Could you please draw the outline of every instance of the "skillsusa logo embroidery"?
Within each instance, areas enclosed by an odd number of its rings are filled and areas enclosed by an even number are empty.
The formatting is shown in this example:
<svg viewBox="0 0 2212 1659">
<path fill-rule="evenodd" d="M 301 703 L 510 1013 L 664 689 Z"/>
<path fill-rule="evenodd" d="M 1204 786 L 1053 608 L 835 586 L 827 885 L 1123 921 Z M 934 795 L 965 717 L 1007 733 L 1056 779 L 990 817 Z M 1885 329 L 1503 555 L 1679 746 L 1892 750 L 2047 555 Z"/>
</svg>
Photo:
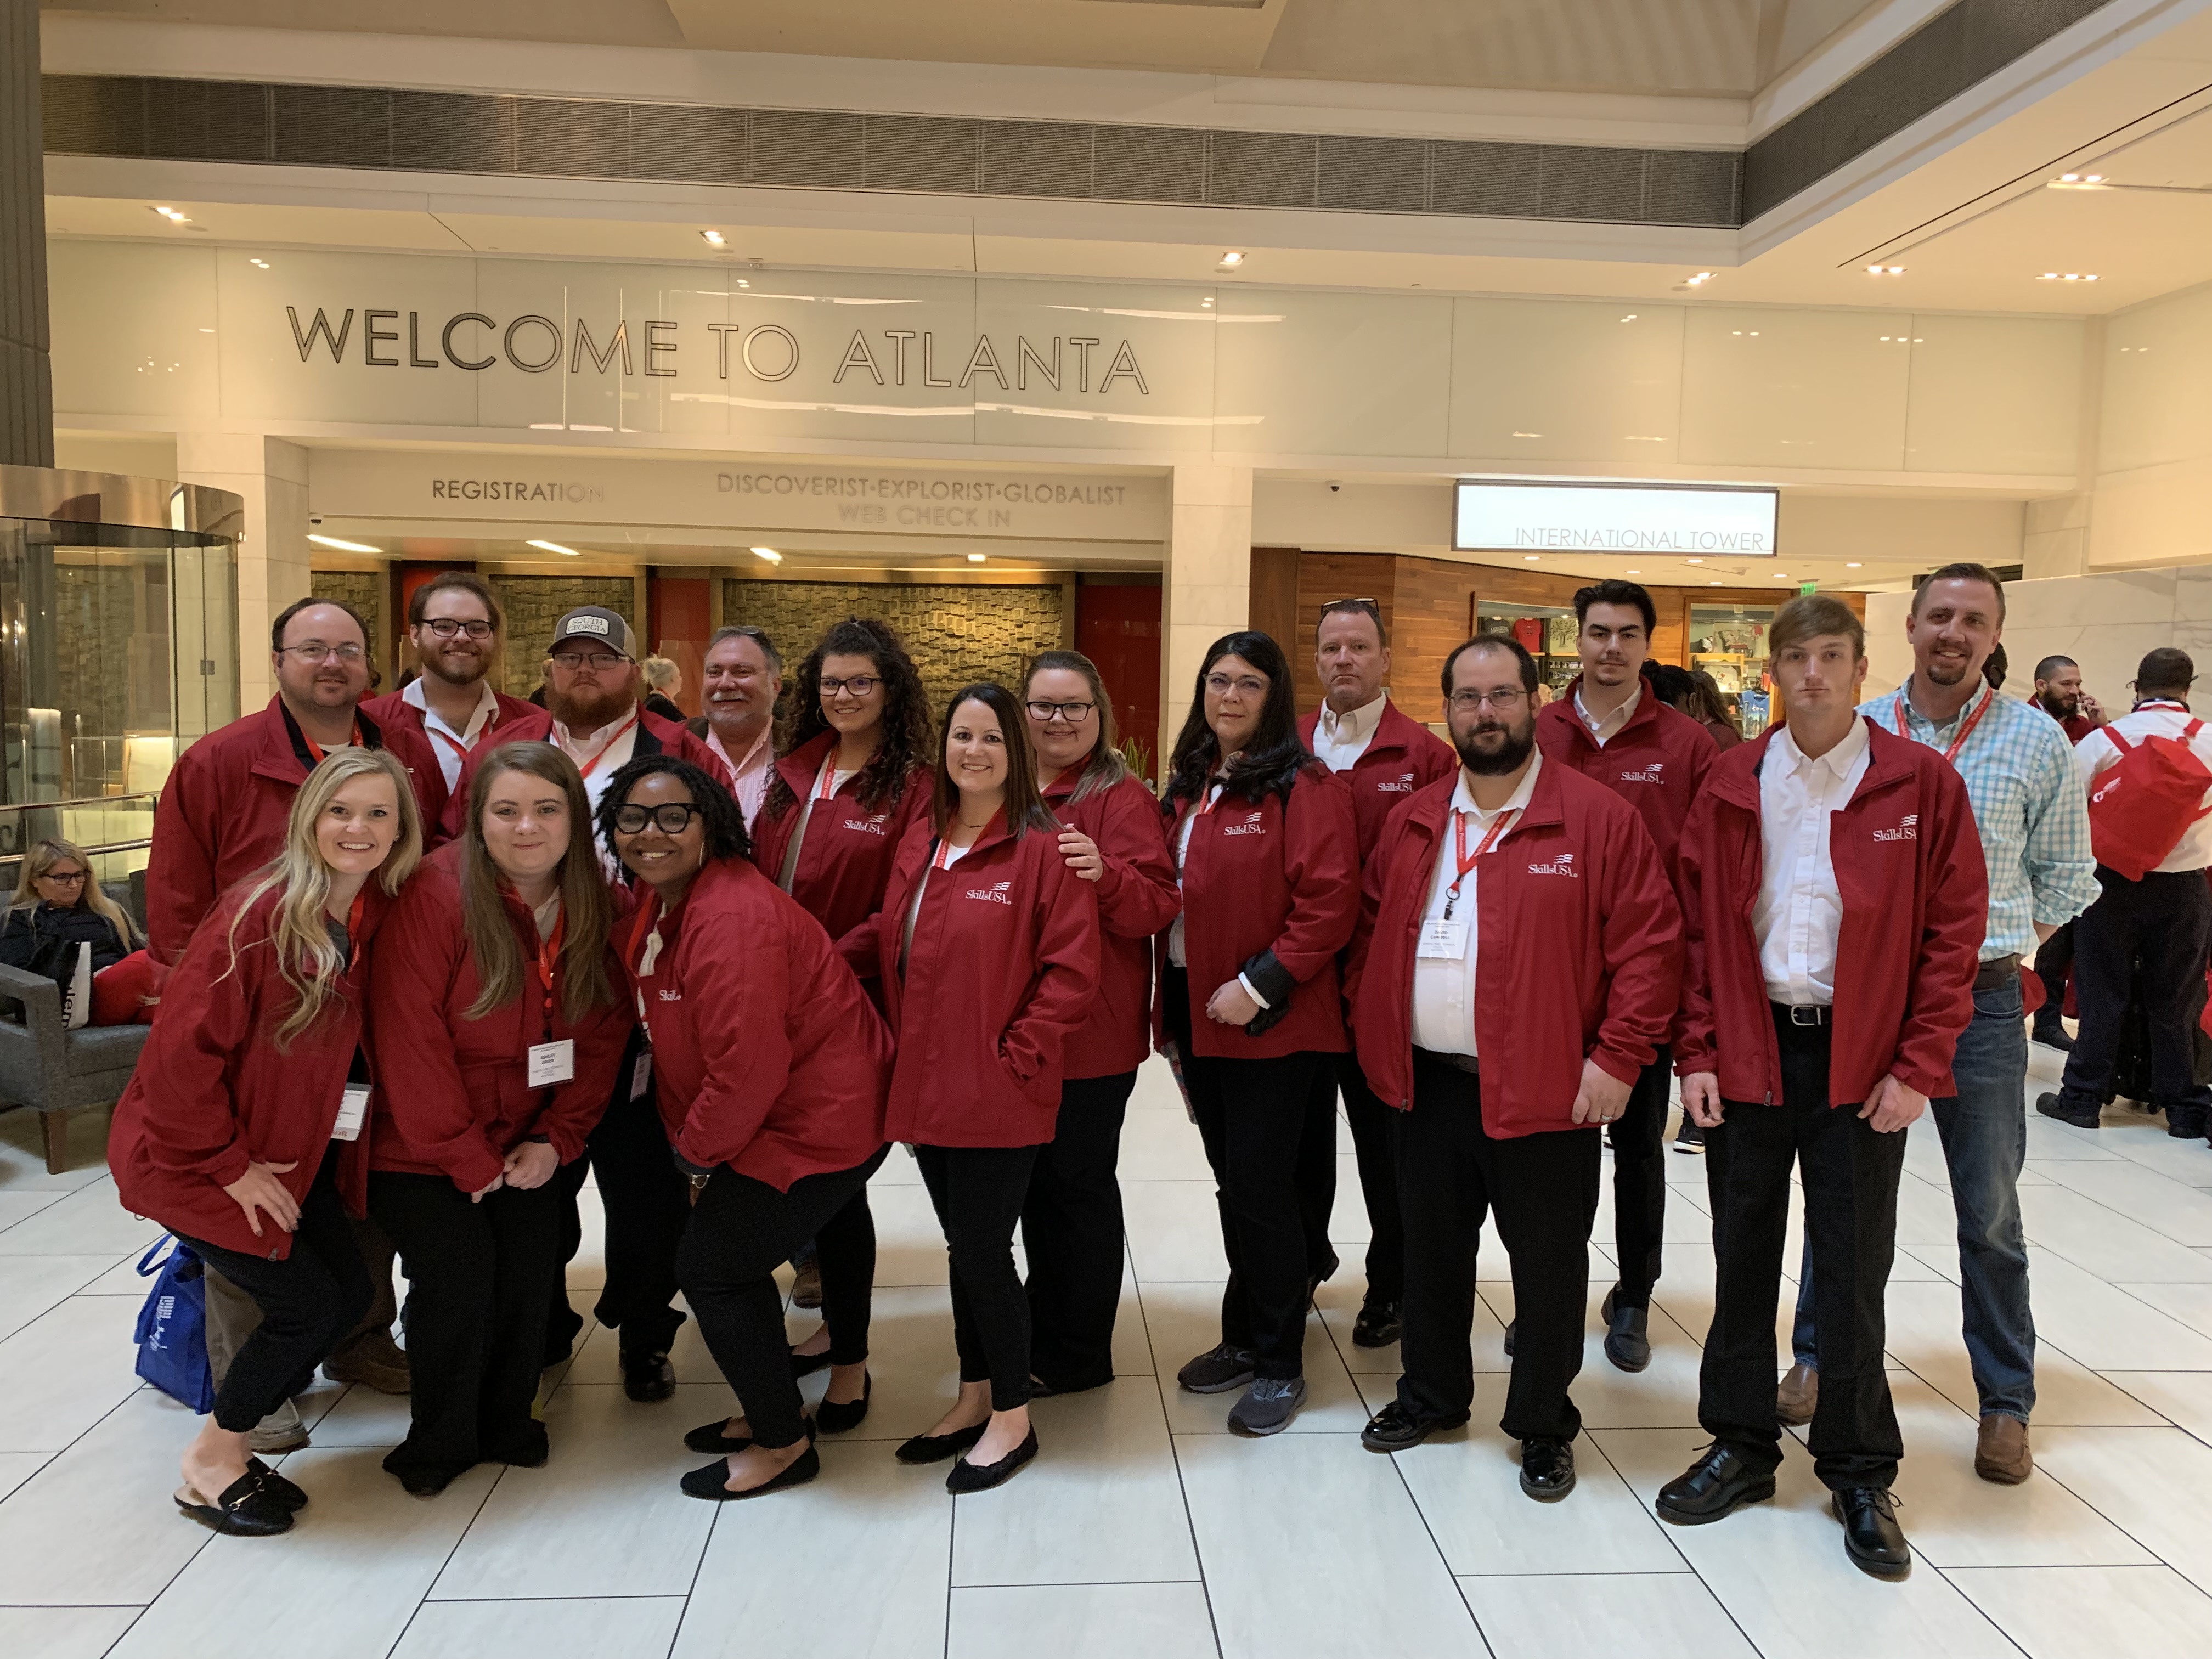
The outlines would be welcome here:
<svg viewBox="0 0 2212 1659">
<path fill-rule="evenodd" d="M 1874 830 L 1872 838 L 1878 842 L 1917 841 L 1918 814 L 1905 814 L 1895 828 Z"/>
<path fill-rule="evenodd" d="M 968 889 L 965 896 L 970 899 L 1008 906 L 1012 904 L 1011 894 L 1012 880 L 1006 880 L 997 884 L 989 889 Z"/>
<path fill-rule="evenodd" d="M 843 823 L 843 828 L 880 836 L 888 836 L 887 824 L 892 814 L 889 811 L 862 817 L 848 817 Z"/>
<path fill-rule="evenodd" d="M 658 995 L 659 1000 L 663 1002 L 678 1002 L 683 1000 L 681 991 L 664 988 L 659 991 Z"/>
<path fill-rule="evenodd" d="M 1412 793 L 1415 787 L 1415 774 L 1410 771 L 1403 774 L 1395 781 L 1380 781 L 1376 786 L 1377 793 Z"/>
<path fill-rule="evenodd" d="M 1531 875 L 1553 875 L 1579 878 L 1579 872 L 1573 867 L 1573 853 L 1559 854 L 1554 861 L 1545 863 L 1532 862 L 1527 867 Z"/>
<path fill-rule="evenodd" d="M 1224 826 L 1221 834 L 1230 836 L 1263 836 L 1266 832 L 1264 809 L 1249 812 L 1241 823 L 1233 823 Z"/>
<path fill-rule="evenodd" d="M 1664 762 L 1654 762 L 1640 771 L 1624 771 L 1620 775 L 1621 781 L 1662 784 Z"/>
</svg>

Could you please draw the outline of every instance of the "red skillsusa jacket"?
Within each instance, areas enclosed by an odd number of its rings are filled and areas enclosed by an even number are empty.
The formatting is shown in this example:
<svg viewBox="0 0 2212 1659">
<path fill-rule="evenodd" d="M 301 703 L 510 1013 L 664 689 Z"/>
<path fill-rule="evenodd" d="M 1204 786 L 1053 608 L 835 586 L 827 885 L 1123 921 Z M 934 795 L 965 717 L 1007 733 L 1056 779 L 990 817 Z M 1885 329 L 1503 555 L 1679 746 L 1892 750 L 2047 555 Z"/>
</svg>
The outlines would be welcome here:
<svg viewBox="0 0 2212 1659">
<path fill-rule="evenodd" d="M 278 696 L 264 708 L 199 738 L 180 756 L 159 795 L 147 871 L 146 904 L 149 950 L 159 961 L 173 963 L 180 958 L 194 929 L 228 887 L 270 861 L 282 848 L 294 795 L 316 763 Z M 437 842 L 447 799 L 442 772 L 418 729 L 382 727 L 364 707 L 356 714 L 364 746 L 387 749 L 404 765 L 414 784 L 427 845 Z"/>
<path fill-rule="evenodd" d="M 464 844 L 453 842 L 430 856 L 403 890 L 380 933 L 371 981 L 371 1049 L 380 1079 L 369 1127 L 371 1170 L 447 1176 L 461 1192 L 474 1194 L 501 1172 L 505 1155 L 528 1137 L 544 1136 L 564 1164 L 574 1161 L 608 1103 L 634 1018 L 634 1002 L 611 949 L 606 957 L 611 1000 L 572 1027 L 562 1010 L 562 982 L 556 968 L 550 1015 L 538 971 L 538 938 L 531 912 L 510 892 L 504 902 L 524 963 L 522 994 L 477 1019 L 466 1016 L 481 988 L 461 909 Z M 575 1042 L 573 1080 L 553 1087 L 529 1088 L 526 1051 L 531 1045 L 565 1039 Z"/>
<path fill-rule="evenodd" d="M 927 819 L 913 826 L 902 842 L 881 910 L 862 949 L 872 949 L 897 1047 L 885 1133 L 890 1139 L 940 1146 L 1010 1147 L 1044 1144 L 1054 1137 L 1068 1042 L 1090 1015 L 1099 977 L 1099 922 L 1095 888 L 1066 868 L 1051 830 L 1011 836 L 1000 814 L 949 868 L 930 868 L 938 844 Z M 905 921 L 926 869 L 927 875 L 908 944 Z"/>
<path fill-rule="evenodd" d="M 1539 770 L 1528 806 L 1474 872 L 1478 985 L 1474 1016 L 1484 1129 L 1495 1139 L 1570 1129 L 1585 1059 L 1632 1085 L 1666 1038 L 1679 995 L 1682 959 L 1681 915 L 1661 859 L 1634 811 L 1607 790 L 1548 760 Z M 1371 1090 L 1386 1103 L 1406 1109 L 1413 1103 L 1413 992 L 1419 933 L 1437 857 L 1452 855 L 1451 806 L 1457 777 L 1432 783 L 1394 813 L 1367 870 L 1352 993 L 1357 1052 Z"/>
<path fill-rule="evenodd" d="M 1389 813 L 1409 796 L 1437 778 L 1455 774 L 1458 763 L 1451 746 L 1398 709 L 1394 702 L 1386 702 L 1371 739 L 1349 770 L 1337 775 L 1347 783 L 1352 796 L 1359 858 L 1363 866 L 1378 843 Z M 1311 750 L 1319 723 L 1319 709 L 1300 719 L 1298 728 L 1302 742 Z"/>
<path fill-rule="evenodd" d="M 1298 772 L 1288 803 L 1271 791 L 1257 805 L 1228 791 L 1206 811 L 1199 802 L 1180 800 L 1167 834 L 1172 848 L 1184 817 L 1198 811 L 1182 868 L 1182 886 L 1193 1048 L 1199 1054 L 1225 1058 L 1273 1058 L 1305 1051 L 1339 1053 L 1347 1050 L 1337 954 L 1350 939 L 1358 920 L 1359 896 L 1357 832 L 1350 792 L 1342 780 L 1317 762 Z M 1236 979 L 1253 957 L 1269 951 L 1283 972 L 1272 981 L 1290 997 L 1288 1012 L 1258 1037 L 1207 1018 L 1205 1007 L 1218 986 Z M 1154 1005 L 1155 1040 L 1165 1037 L 1164 970 Z M 1167 963 L 1168 934 L 1164 929 L 1157 942 L 1161 963 Z"/>
<path fill-rule="evenodd" d="M 278 1053 L 273 1033 L 296 1006 L 295 994 L 280 976 L 268 934 L 276 896 L 264 896 L 239 922 L 234 966 L 228 930 L 246 890 L 231 889 L 194 936 L 183 960 L 171 975 L 132 1080 L 115 1110 L 109 1136 L 109 1159 L 123 1206 L 177 1232 L 245 1254 L 280 1260 L 289 1255 L 292 1237 L 263 1212 L 257 1239 L 242 1209 L 222 1188 L 245 1175 L 249 1162 L 295 1164 L 278 1178 L 296 1200 L 305 1200 L 325 1155 L 363 1030 L 362 1006 L 374 939 L 392 903 L 372 876 L 350 963 L 318 1020 Z M 368 1143 L 365 1136 L 346 1145 L 337 1176 L 341 1196 L 353 1214 L 363 1214 Z"/>
<path fill-rule="evenodd" d="M 509 722 L 503 718 L 494 741 L 489 733 L 480 740 L 464 764 L 447 811 L 446 834 L 458 836 L 476 778 L 487 755 L 503 744 L 526 741 L 554 743 L 554 717 L 545 709 L 526 704 L 528 713 Z M 670 721 L 641 708 L 638 709 L 639 728 L 632 746 L 632 758 L 664 752 L 697 765 L 726 788 L 733 788 L 727 769 L 719 756 L 678 722 Z"/>
<path fill-rule="evenodd" d="M 1152 936 L 1171 922 L 1182 902 L 1157 801 L 1141 780 L 1130 776 L 1076 803 L 1069 800 L 1080 772 L 1070 772 L 1042 792 L 1046 804 L 1061 823 L 1090 836 L 1099 847 L 1104 870 L 1095 887 L 1100 919 L 1100 965 L 1097 991 L 1085 1021 L 1067 1040 L 1064 1075 L 1070 1079 L 1111 1077 L 1137 1070 L 1149 1052 Z"/>
<path fill-rule="evenodd" d="M 1871 725 L 1869 764 L 1854 797 L 1831 818 L 1830 850 L 1841 899 L 1829 1097 L 1832 1106 L 1862 1103 L 1885 1073 L 1936 1099 L 1954 1094 L 1951 1069 L 1955 1043 L 1973 1014 L 1972 988 L 1987 916 L 1985 864 L 1965 785 L 1940 753 Z M 1688 945 L 1681 1030 L 1674 1052 L 1677 1074 L 1716 1071 L 1724 1100 L 1773 1103 L 1784 1094 L 1778 1049 L 1752 922 L 1763 872 L 1759 769 L 1772 732 L 1719 758 L 1686 828 L 1678 864 Z"/>
<path fill-rule="evenodd" d="M 1640 689 L 1638 707 L 1620 730 L 1601 748 L 1576 710 L 1574 700 L 1583 683 L 1578 676 L 1565 693 L 1537 714 L 1537 739 L 1547 761 L 1559 763 L 1608 787 L 1634 807 L 1671 872 L 1683 828 L 1708 772 L 1720 755 L 1713 737 L 1698 722 L 1660 701 L 1647 681 Z"/>
<path fill-rule="evenodd" d="M 816 802 L 808 819 L 789 893 L 842 945 L 880 909 L 894 861 L 908 827 L 930 817 L 933 782 L 931 769 L 918 766 L 909 773 L 896 803 L 878 811 L 860 804 L 856 775 L 830 799 Z M 754 864 L 771 882 L 776 884 L 809 795 L 818 787 L 823 766 L 838 739 L 835 732 L 820 734 L 775 763 L 796 800 L 777 817 L 765 804 L 752 827 Z"/>
<path fill-rule="evenodd" d="M 884 1023 L 819 924 L 748 863 L 709 860 L 674 913 L 664 915 L 656 896 L 641 887 L 637 911 L 617 929 L 630 983 L 645 1012 L 659 1109 L 672 1147 L 687 1163 L 702 1169 L 725 1165 L 785 1192 L 803 1176 L 854 1169 L 884 1146 L 884 1102 L 892 1047 Z M 650 973 L 638 975 L 641 951 L 657 921 L 664 943 Z"/>
</svg>

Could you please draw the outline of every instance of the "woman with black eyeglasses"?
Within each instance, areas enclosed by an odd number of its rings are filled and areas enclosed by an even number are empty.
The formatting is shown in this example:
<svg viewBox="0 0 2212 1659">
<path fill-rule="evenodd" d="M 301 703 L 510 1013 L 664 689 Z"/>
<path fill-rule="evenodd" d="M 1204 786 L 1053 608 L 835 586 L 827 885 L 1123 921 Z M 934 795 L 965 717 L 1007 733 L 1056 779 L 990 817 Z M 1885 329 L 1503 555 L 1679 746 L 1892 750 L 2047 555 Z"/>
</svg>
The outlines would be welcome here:
<svg viewBox="0 0 2212 1659">
<path fill-rule="evenodd" d="M 1155 1034 L 1177 1057 L 1217 1184 L 1230 1279 L 1224 1296 L 1221 1342 L 1181 1368 L 1180 1386 L 1199 1394 L 1246 1389 L 1227 1419 L 1232 1431 L 1266 1436 L 1285 1429 L 1304 1399 L 1302 1353 L 1309 1286 L 1307 1247 L 1296 1182 L 1308 1090 L 1324 1056 L 1347 1052 L 1336 957 L 1353 932 L 1359 908 L 1357 835 L 1351 795 L 1343 781 L 1316 761 L 1298 739 L 1290 669 L 1278 644 L 1262 632 L 1228 634 L 1209 647 L 1174 754 L 1164 803 L 1182 884 L 1182 913 L 1164 934 Z"/>
<path fill-rule="evenodd" d="M 665 755 L 631 761 L 610 782 L 598 818 L 609 846 L 643 889 L 635 911 L 616 928 L 617 944 L 649 1041 L 659 1111 L 678 1165 L 690 1179 L 695 1200 L 677 1259 L 678 1281 L 744 1414 L 692 1430 L 685 1445 L 720 1456 L 682 1478 L 685 1492 L 717 1502 L 748 1498 L 811 1480 L 819 1471 L 813 1434 L 855 1425 L 860 1413 L 828 1404 L 806 1421 L 788 1352 L 775 1268 L 811 1237 L 826 1262 L 824 1311 L 833 1364 L 864 1367 L 872 1276 L 873 1228 L 848 1212 L 884 1157 L 884 1114 L 892 1046 L 882 1020 L 821 926 L 748 861 L 749 841 L 735 798 L 699 768 Z"/>
</svg>

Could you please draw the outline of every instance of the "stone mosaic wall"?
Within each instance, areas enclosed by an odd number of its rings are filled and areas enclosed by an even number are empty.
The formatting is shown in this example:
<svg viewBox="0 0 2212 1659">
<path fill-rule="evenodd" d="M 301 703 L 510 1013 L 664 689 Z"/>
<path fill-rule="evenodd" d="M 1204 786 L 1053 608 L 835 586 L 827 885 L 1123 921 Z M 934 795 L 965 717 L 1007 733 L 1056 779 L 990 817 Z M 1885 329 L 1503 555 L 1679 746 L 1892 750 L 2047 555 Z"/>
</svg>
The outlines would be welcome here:
<svg viewBox="0 0 2212 1659">
<path fill-rule="evenodd" d="M 366 620 L 371 654 L 380 673 L 374 690 L 380 692 L 391 690 L 395 684 L 388 659 L 392 648 L 383 611 L 389 580 L 382 572 L 313 570 L 311 574 L 311 593 L 317 599 L 339 600 L 350 605 Z"/>
<path fill-rule="evenodd" d="M 1060 646 L 1062 636 L 1062 589 L 1057 586 L 910 585 L 762 581 L 726 578 L 723 592 L 723 622 L 763 628 L 793 666 L 809 652 L 828 626 L 852 614 L 879 618 L 899 632 L 929 691 L 933 716 L 942 713 L 944 700 L 962 684 L 991 679 L 1012 687 L 1028 656 Z"/>
<path fill-rule="evenodd" d="M 486 578 L 499 599 L 505 618 L 504 683 L 498 688 L 516 697 L 526 697 L 540 683 L 543 664 L 555 623 L 567 611 L 585 605 L 598 605 L 615 611 L 639 629 L 636 583 L 628 577 L 493 575 Z"/>
</svg>

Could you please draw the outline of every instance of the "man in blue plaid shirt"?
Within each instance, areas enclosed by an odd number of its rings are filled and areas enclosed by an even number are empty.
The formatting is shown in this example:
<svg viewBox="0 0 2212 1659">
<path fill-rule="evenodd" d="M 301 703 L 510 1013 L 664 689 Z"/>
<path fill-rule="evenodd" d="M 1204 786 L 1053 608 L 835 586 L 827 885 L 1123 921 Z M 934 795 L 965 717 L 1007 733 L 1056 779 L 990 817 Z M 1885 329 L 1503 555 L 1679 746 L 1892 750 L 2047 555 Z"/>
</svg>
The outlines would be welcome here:
<svg viewBox="0 0 2212 1659">
<path fill-rule="evenodd" d="M 1958 562 L 1935 571 L 1918 588 L 1905 626 L 1916 665 L 1905 688 L 1860 708 L 1874 723 L 1940 750 L 1960 772 L 1974 809 L 1990 882 L 1989 919 L 1974 991 L 1975 1017 L 1959 1042 L 1953 1069 L 1957 1096 L 1930 1103 L 1949 1170 L 1958 1220 L 1965 1336 L 1980 1403 L 1975 1470 L 1985 1480 L 2016 1485 L 2033 1469 L 2026 1429 L 2034 1405 L 2034 1333 L 2017 1186 L 2025 1156 L 2027 1043 L 2020 972 L 2022 958 L 2099 897 L 2085 793 L 2075 779 L 2069 744 L 2059 726 L 2033 705 L 2002 696 L 1984 684 L 1983 668 L 2001 635 L 2006 605 L 2002 582 L 1984 565 Z M 1809 1256 L 1801 1279 L 1793 1366 L 1777 1401 L 1785 1421 L 1806 1420 L 1818 1391 Z"/>
</svg>

